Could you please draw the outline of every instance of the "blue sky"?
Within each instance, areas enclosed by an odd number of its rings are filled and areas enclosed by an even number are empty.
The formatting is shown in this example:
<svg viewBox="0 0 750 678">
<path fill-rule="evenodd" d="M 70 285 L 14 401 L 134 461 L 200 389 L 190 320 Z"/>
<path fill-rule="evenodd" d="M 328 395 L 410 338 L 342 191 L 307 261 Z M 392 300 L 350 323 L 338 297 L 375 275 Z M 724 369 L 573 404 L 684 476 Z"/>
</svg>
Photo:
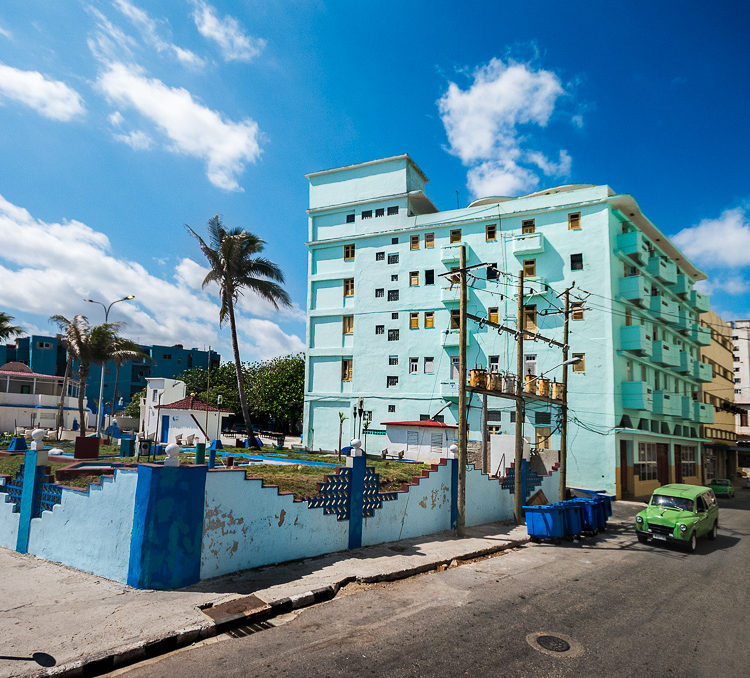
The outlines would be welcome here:
<svg viewBox="0 0 750 678">
<path fill-rule="evenodd" d="M 117 306 L 116 318 L 127 321 L 126 334 L 141 341 L 216 347 L 229 358 L 228 330 L 219 330 L 215 292 L 199 290 L 204 260 L 183 225 L 201 229 L 214 213 L 265 238 L 268 255 L 284 269 L 295 308 L 281 313 L 250 297 L 240 304 L 242 357 L 266 357 L 303 348 L 306 283 L 306 172 L 408 152 L 429 176 L 428 193 L 439 209 L 450 209 L 483 193 L 519 194 L 550 185 L 571 182 L 607 183 L 617 191 L 633 194 L 646 214 L 708 272 L 713 306 L 727 318 L 749 315 L 750 213 L 748 110 L 750 106 L 750 50 L 744 32 L 750 12 L 746 3 L 619 3 L 287 2 L 176 0 L 4 1 L 0 8 L 0 305 L 30 331 L 51 332 L 48 315 L 86 313 L 96 322 L 101 312 L 81 298 L 112 299 L 132 293 L 137 300 Z"/>
</svg>

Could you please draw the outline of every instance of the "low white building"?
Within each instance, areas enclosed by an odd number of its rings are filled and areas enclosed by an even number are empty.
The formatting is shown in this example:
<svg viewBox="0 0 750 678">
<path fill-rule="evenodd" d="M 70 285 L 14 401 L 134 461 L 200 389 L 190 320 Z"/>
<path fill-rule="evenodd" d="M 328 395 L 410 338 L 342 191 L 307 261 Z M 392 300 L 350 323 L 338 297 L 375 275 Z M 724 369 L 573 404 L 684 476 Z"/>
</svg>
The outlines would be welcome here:
<svg viewBox="0 0 750 678">
<path fill-rule="evenodd" d="M 0 367 L 0 432 L 15 433 L 16 428 L 40 428 L 55 429 L 57 421 L 57 417 L 63 382 L 63 377 L 32 372 L 31 368 L 21 362 L 10 362 Z M 70 430 L 78 419 L 78 397 L 79 383 L 77 379 L 68 378 L 64 400 L 63 419 L 62 426 Z M 83 415 L 89 415 L 86 408 Z"/>
<path fill-rule="evenodd" d="M 448 458 L 448 448 L 456 442 L 458 426 L 432 420 L 420 420 L 418 421 L 404 421 L 384 422 L 386 433 L 386 447 L 389 455 L 397 455 L 403 451 L 403 458 L 428 463 L 436 463 L 442 458 Z"/>
</svg>

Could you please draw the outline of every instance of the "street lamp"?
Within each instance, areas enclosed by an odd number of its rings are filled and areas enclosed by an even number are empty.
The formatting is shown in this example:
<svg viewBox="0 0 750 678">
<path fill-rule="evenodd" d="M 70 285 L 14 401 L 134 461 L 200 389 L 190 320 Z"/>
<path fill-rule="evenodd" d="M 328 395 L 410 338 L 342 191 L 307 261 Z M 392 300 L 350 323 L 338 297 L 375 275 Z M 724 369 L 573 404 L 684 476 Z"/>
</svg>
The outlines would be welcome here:
<svg viewBox="0 0 750 678">
<path fill-rule="evenodd" d="M 97 412 L 97 438 L 100 434 L 103 415 L 102 399 L 103 401 L 104 371 L 104 362 L 101 367 L 101 372 L 99 398 Z M 83 300 L 86 302 L 101 305 L 105 312 L 105 324 L 108 323 L 108 318 L 110 310 L 114 304 L 124 301 L 128 301 L 134 299 L 135 295 L 128 295 L 124 297 L 113 301 L 108 305 L 106 305 L 102 302 L 87 298 Z"/>
</svg>

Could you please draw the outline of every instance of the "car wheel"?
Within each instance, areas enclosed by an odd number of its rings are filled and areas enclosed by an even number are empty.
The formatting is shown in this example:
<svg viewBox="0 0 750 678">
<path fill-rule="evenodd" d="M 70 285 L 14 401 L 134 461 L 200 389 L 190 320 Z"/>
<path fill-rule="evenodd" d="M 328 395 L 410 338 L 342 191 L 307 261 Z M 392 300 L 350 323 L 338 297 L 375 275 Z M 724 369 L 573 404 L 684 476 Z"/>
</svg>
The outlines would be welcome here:
<svg viewBox="0 0 750 678">
<path fill-rule="evenodd" d="M 715 521 L 713 526 L 709 534 L 709 539 L 714 540 L 716 539 L 718 532 L 718 521 L 719 520 Z"/>
<path fill-rule="evenodd" d="M 648 537 L 645 535 L 641 534 L 637 534 L 638 541 L 643 544 L 649 543 L 648 542 Z"/>
<path fill-rule="evenodd" d="M 694 553 L 696 549 L 697 545 L 697 539 L 694 531 L 690 537 L 686 545 L 686 549 L 688 553 Z"/>
</svg>

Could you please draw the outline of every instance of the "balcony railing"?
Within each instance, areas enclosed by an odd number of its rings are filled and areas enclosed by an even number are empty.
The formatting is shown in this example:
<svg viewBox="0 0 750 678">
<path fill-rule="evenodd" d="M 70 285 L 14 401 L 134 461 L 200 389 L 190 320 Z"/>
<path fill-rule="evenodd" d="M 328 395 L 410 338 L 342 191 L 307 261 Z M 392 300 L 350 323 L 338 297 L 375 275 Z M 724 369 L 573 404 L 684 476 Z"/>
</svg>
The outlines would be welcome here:
<svg viewBox="0 0 750 678">
<path fill-rule="evenodd" d="M 622 404 L 623 408 L 636 410 L 651 411 L 653 406 L 653 393 L 647 382 L 641 381 L 626 381 L 622 383 Z"/>
<path fill-rule="evenodd" d="M 682 396 L 677 394 L 659 390 L 653 392 L 653 412 L 656 414 L 661 414 L 669 416 L 682 416 L 683 411 L 682 406 Z"/>
<path fill-rule="evenodd" d="M 630 232 L 617 235 L 616 245 L 621 254 L 631 257 L 636 263 L 643 264 L 646 260 L 648 255 L 648 251 L 645 247 L 642 233 L 639 231 L 630 231 Z"/>
<path fill-rule="evenodd" d="M 706 383 L 711 382 L 713 378 L 713 369 L 711 365 L 698 360 L 696 360 L 693 365 L 692 377 L 697 380 Z"/>
<path fill-rule="evenodd" d="M 672 289 L 675 293 L 682 296 L 688 294 L 692 289 L 693 282 L 686 274 L 682 273 L 678 273 L 676 277 L 676 281 L 674 286 Z"/>
<path fill-rule="evenodd" d="M 701 294 L 695 290 L 691 290 L 688 296 L 688 300 L 691 306 L 701 313 L 710 310 L 710 299 L 708 295 Z"/>
<path fill-rule="evenodd" d="M 460 335 L 458 329 L 453 330 L 447 330 L 445 336 L 443 344 L 444 347 L 456 347 L 460 346 Z M 466 343 L 468 346 L 470 334 L 467 330 L 466 337 Z"/>
<path fill-rule="evenodd" d="M 619 284 L 619 288 L 620 296 L 627 300 L 640 305 L 645 305 L 650 297 L 650 286 L 642 275 L 636 275 L 630 276 L 620 279 Z"/>
<path fill-rule="evenodd" d="M 670 285 L 676 283 L 677 273 L 677 269 L 675 263 L 659 256 L 654 256 L 649 259 L 646 270 L 660 281 Z"/>
<path fill-rule="evenodd" d="M 683 374 L 687 374 L 691 375 L 693 372 L 694 361 L 688 352 L 683 350 L 684 351 L 679 351 L 679 364 L 675 367 L 675 371 Z"/>
<path fill-rule="evenodd" d="M 678 307 L 676 302 L 662 295 L 658 294 L 650 297 L 649 309 L 655 317 L 665 322 L 677 324 L 678 319 Z"/>
<path fill-rule="evenodd" d="M 693 322 L 688 333 L 688 336 L 697 343 L 702 346 L 709 346 L 711 343 L 711 333 L 710 328 L 704 327 L 697 323 Z"/>
<path fill-rule="evenodd" d="M 669 367 L 674 367 L 679 366 L 680 358 L 678 349 L 674 346 L 660 340 L 653 340 L 652 357 L 653 362 Z"/>
<path fill-rule="evenodd" d="M 714 422 L 714 406 L 709 404 L 694 401 L 693 405 L 694 409 L 694 414 L 693 419 L 703 424 L 709 424 Z"/>
<path fill-rule="evenodd" d="M 459 262 L 460 258 L 460 246 L 455 245 L 451 245 L 442 247 L 441 252 L 441 262 L 446 264 L 450 263 Z"/>
<path fill-rule="evenodd" d="M 458 380 L 450 380 L 448 381 L 441 382 L 441 397 L 444 398 L 454 399 L 458 399 Z"/>
<path fill-rule="evenodd" d="M 446 304 L 458 304 L 460 301 L 460 285 L 457 284 L 450 287 L 441 288 L 440 295 L 441 301 Z"/>
<path fill-rule="evenodd" d="M 647 328 L 641 325 L 634 325 L 630 326 L 623 326 L 620 331 L 621 349 L 643 356 L 651 356 L 652 352 L 652 344 L 651 335 L 648 333 Z"/>
<path fill-rule="evenodd" d="M 543 253 L 544 249 L 544 237 L 542 233 L 533 233 L 529 234 L 523 234 L 513 239 L 512 244 L 512 251 L 518 258 L 529 254 Z"/>
</svg>

